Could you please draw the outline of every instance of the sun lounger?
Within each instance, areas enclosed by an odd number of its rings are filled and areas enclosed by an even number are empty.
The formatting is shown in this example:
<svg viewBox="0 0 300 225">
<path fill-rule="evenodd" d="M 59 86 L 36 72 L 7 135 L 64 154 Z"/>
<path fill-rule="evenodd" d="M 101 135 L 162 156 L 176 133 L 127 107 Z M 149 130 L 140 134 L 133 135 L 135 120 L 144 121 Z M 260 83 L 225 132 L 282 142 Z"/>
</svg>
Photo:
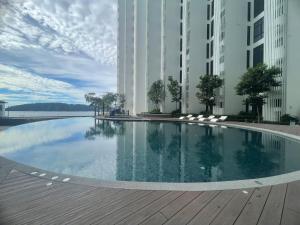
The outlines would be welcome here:
<svg viewBox="0 0 300 225">
<path fill-rule="evenodd" d="M 203 117 L 197 120 L 204 122 L 202 121 L 210 121 L 214 118 L 216 117 L 213 115 L 212 115 L 207 118 Z"/>
<path fill-rule="evenodd" d="M 192 113 L 191 115 L 190 113 L 189 115 L 185 117 L 186 116 L 182 116 L 178 119 L 182 120 L 185 119 L 189 119 L 193 117 Z"/>
<path fill-rule="evenodd" d="M 203 115 L 198 115 L 197 119 L 203 118 Z"/>
<path fill-rule="evenodd" d="M 191 121 L 196 119 L 196 117 L 190 117 L 189 120 L 191 120 Z"/>
<path fill-rule="evenodd" d="M 228 117 L 226 116 L 222 116 L 219 118 L 214 118 L 209 121 L 211 122 L 221 122 L 225 121 Z"/>
</svg>

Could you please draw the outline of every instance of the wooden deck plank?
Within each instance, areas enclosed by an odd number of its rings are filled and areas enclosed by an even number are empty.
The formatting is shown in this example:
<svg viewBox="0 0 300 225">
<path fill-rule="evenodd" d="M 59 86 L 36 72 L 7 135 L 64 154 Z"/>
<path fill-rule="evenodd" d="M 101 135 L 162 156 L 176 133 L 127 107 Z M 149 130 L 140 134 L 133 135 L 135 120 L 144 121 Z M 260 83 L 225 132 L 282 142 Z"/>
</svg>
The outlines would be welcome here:
<svg viewBox="0 0 300 225">
<path fill-rule="evenodd" d="M 235 223 L 235 225 L 256 225 L 260 217 L 262 211 L 271 189 L 271 187 L 264 187 L 260 188 L 257 188 L 254 192 L 247 204 L 240 215 Z"/>
<path fill-rule="evenodd" d="M 144 208 L 127 217 L 123 220 L 116 224 L 130 225 L 134 225 L 139 224 L 147 219 L 153 215 L 165 206 L 176 199 L 183 194 L 183 192 L 179 192 L 173 191 L 175 192 L 170 192 L 164 196 L 150 204 Z"/>
<path fill-rule="evenodd" d="M 58 200 L 57 199 L 53 201 L 46 201 L 42 198 L 38 203 L 33 206 L 31 210 L 27 210 L 23 211 L 23 218 L 29 217 L 33 218 L 29 220 L 25 219 L 28 223 L 32 223 L 36 221 L 41 220 L 53 219 L 55 218 L 62 213 L 64 213 L 66 208 L 71 207 L 75 208 L 77 205 L 78 200 L 82 198 L 89 203 L 94 203 L 90 200 L 95 198 L 98 197 L 102 199 L 106 197 L 114 195 L 115 193 L 113 189 L 103 191 L 103 190 L 96 192 L 97 191 L 92 192 L 89 190 L 84 190 L 84 189 L 81 191 L 68 194 L 67 193 Z M 98 195 L 95 194 L 98 193 Z M 35 216 L 32 215 L 37 215 Z"/>
<path fill-rule="evenodd" d="M 145 191 L 139 190 L 141 191 L 136 192 L 118 200 L 119 201 L 110 202 L 110 203 L 103 206 L 99 205 L 96 207 L 92 205 L 87 210 L 82 212 L 68 221 L 66 224 L 77 224 L 75 223 L 87 224 L 91 219 L 92 218 L 97 220 L 103 218 L 103 217 L 112 213 L 117 210 L 127 206 L 128 205 L 135 201 L 137 201 L 144 198 L 148 195 L 152 193 L 151 191 Z"/>
<path fill-rule="evenodd" d="M 159 213 L 156 213 L 152 216 L 141 223 L 140 225 L 159 225 L 166 224 L 164 223 L 168 220 L 161 212 L 157 212 Z"/>
<path fill-rule="evenodd" d="M 282 212 L 283 210 L 285 197 L 287 188 L 287 184 L 283 184 L 281 185 L 273 186 L 270 193 L 265 206 L 262 213 L 261 217 L 260 217 L 258 225 L 280 225 Z"/>
<path fill-rule="evenodd" d="M 299 225 L 300 223 L 300 182 L 295 182 L 288 184 L 287 189 L 285 200 L 285 203 L 283 211 L 281 225 Z"/>
<path fill-rule="evenodd" d="M 238 217 L 248 201 L 251 197 L 254 191 L 253 189 L 247 189 L 245 190 L 239 190 L 239 192 L 228 204 L 221 212 L 213 221 L 210 225 L 229 225 L 234 224 L 235 221 Z M 246 193 L 242 192 L 244 191 L 248 192 Z"/>
<path fill-rule="evenodd" d="M 201 192 L 185 192 L 184 194 L 174 201 L 172 202 L 161 210 L 160 212 L 168 219 L 169 219 L 182 209 L 193 200 L 201 194 L 203 193 Z"/>
<path fill-rule="evenodd" d="M 143 208 L 150 204 L 156 200 L 162 197 L 168 193 L 167 191 L 154 191 L 148 195 L 144 198 L 127 205 L 124 207 L 100 219 L 96 218 L 99 216 L 97 216 L 88 223 L 104 224 L 105 225 L 115 224 L 132 214 L 138 210 Z"/>
<path fill-rule="evenodd" d="M 215 198 L 192 219 L 188 224 L 191 225 L 206 225 L 211 223 L 214 219 L 230 201 L 234 196 L 238 194 L 236 190 L 230 190 L 228 191 L 223 191 Z"/>
<path fill-rule="evenodd" d="M 152 216 L 148 218 L 148 219 L 141 223 L 142 224 L 146 225 L 147 224 L 155 224 L 157 225 L 165 223 L 165 222 L 173 216 L 179 211 L 183 208 L 202 193 L 203 192 L 183 192 L 185 193 L 178 198 L 173 201 L 158 212 Z"/>
<path fill-rule="evenodd" d="M 200 225 L 204 224 L 217 225 L 296 225 L 300 225 L 300 182 L 253 189 L 247 189 L 248 193 L 243 193 L 243 190 L 196 192 L 150 191 L 117 189 L 96 187 L 58 182 L 18 172 L 9 173 L 0 185 L 0 224 L 83 224 L 128 224 L 132 225 L 139 224 L 158 225 L 162 224 L 183 225 L 188 223 Z M 51 186 L 47 187 L 46 182 L 53 182 Z"/>
<path fill-rule="evenodd" d="M 89 200 L 79 199 L 76 201 L 71 205 L 63 206 L 63 210 L 54 217 L 51 214 L 46 216 L 45 220 L 52 223 L 57 223 L 61 221 L 62 219 L 71 223 L 74 221 L 77 222 L 78 218 L 82 218 L 92 211 L 93 209 L 97 208 L 97 210 L 108 206 L 112 204 L 116 204 L 120 202 L 121 200 L 130 196 L 131 195 L 138 193 L 142 191 L 130 190 L 122 190 L 110 196 L 107 196 L 101 199 L 97 196 L 93 199 Z"/>
<path fill-rule="evenodd" d="M 208 192 L 204 192 L 190 203 L 176 214 L 176 215 L 166 222 L 166 224 L 171 225 L 181 225 L 186 224 L 202 209 L 213 199 L 221 192 L 218 191 L 212 191 Z"/>
</svg>

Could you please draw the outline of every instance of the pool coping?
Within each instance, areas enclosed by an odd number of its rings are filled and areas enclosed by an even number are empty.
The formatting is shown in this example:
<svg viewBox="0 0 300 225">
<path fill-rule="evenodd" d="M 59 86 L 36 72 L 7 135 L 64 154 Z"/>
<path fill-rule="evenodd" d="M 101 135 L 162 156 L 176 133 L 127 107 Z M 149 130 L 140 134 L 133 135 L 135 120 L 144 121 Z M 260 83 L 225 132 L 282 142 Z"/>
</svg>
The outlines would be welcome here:
<svg viewBox="0 0 300 225">
<path fill-rule="evenodd" d="M 60 178 L 55 182 L 61 182 L 65 178 L 70 178 L 69 183 L 97 187 L 112 188 L 127 189 L 150 190 L 184 191 L 205 191 L 237 189 L 257 188 L 267 186 L 283 184 L 300 180 L 300 171 L 296 171 L 280 175 L 272 176 L 263 178 L 251 179 L 229 181 L 207 182 L 183 183 L 152 182 L 121 181 L 109 181 L 75 176 L 64 174 L 59 174 L 21 164 L 1 157 L 1 158 L 6 160 L 9 167 L 32 176 L 37 176 L 43 179 L 52 180 L 52 177 L 57 176 Z M 227 122 L 217 123 L 181 120 L 163 118 L 165 119 L 153 119 L 145 118 L 147 119 L 130 120 L 126 117 L 126 121 L 137 121 L 178 122 L 194 124 L 200 123 L 208 125 L 212 125 L 223 126 L 223 128 L 228 127 L 257 131 L 266 133 L 270 133 L 290 139 L 300 141 L 300 136 L 295 135 L 263 128 L 247 126 L 247 125 L 234 124 Z M 117 119 L 103 118 L 97 118 L 100 119 L 111 120 L 115 120 Z M 42 177 L 39 175 L 44 173 L 46 175 Z M 36 174 L 32 174 L 32 172 L 36 172 Z"/>
</svg>

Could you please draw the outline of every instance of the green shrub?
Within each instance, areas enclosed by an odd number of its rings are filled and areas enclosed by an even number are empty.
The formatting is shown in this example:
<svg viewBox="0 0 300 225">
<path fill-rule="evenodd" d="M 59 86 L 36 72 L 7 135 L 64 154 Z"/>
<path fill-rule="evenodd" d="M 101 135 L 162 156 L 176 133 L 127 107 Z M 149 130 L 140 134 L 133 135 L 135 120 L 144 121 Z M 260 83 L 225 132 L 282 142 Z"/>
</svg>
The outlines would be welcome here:
<svg viewBox="0 0 300 225">
<path fill-rule="evenodd" d="M 150 111 L 150 113 L 155 114 L 161 114 L 160 109 L 152 109 L 154 110 Z"/>
</svg>

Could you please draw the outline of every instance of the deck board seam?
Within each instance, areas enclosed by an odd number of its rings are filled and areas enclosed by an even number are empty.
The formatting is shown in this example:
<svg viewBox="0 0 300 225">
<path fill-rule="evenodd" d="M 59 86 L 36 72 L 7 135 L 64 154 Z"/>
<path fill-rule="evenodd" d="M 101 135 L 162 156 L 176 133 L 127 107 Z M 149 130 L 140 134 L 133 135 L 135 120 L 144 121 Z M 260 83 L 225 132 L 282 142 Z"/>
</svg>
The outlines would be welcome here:
<svg viewBox="0 0 300 225">
<path fill-rule="evenodd" d="M 210 223 L 210 224 L 214 222 L 216 219 L 223 211 L 226 207 L 239 193 L 235 193 L 230 199 L 222 208 L 215 216 Z"/>
<path fill-rule="evenodd" d="M 118 208 L 118 209 L 106 214 L 106 215 L 103 216 L 99 218 L 96 219 L 100 221 L 104 218 L 116 212 L 117 211 L 118 211 L 125 208 L 129 205 L 134 203 L 146 197 L 155 191 L 150 191 L 149 193 L 145 193 L 145 194 L 140 196 L 136 199 L 131 202 L 127 205 L 125 205 L 120 208 Z M 103 208 L 108 207 L 109 207 L 109 205 L 107 205 Z M 90 213 L 93 213 L 96 211 L 94 209 L 93 212 Z"/>
<path fill-rule="evenodd" d="M 117 221 L 115 224 L 117 224 L 123 221 L 124 220 L 128 219 L 127 218 L 135 213 L 139 212 L 148 206 L 157 201 L 168 194 L 172 192 L 170 191 L 168 191 L 168 192 L 153 200 L 144 206 L 140 208 L 136 211 L 133 212 L 129 214 L 125 217 L 122 219 Z"/>
<path fill-rule="evenodd" d="M 266 199 L 263 206 L 257 221 L 256 224 L 257 225 L 258 225 L 262 215 L 264 211 L 266 205 L 268 201 L 272 190 L 273 190 L 274 186 L 271 186 Z"/>
<path fill-rule="evenodd" d="M 197 195 L 184 205 L 173 214 L 175 215 L 172 215 L 169 219 L 163 212 L 159 211 L 159 212 L 167 218 L 167 222 L 166 220 L 162 225 L 166 223 L 170 220 L 175 216 L 182 210 L 186 207 L 197 198 L 205 192 L 199 192 Z"/>
<path fill-rule="evenodd" d="M 202 211 L 206 208 L 208 204 L 209 204 L 223 192 L 224 191 L 219 191 L 216 195 L 211 198 L 199 211 L 186 222 L 187 225 Z"/>
<path fill-rule="evenodd" d="M 168 203 L 168 204 L 159 209 L 150 215 L 146 217 L 141 221 L 138 223 L 142 223 L 144 222 L 151 217 L 157 213 L 163 214 L 159 212 L 161 211 L 160 210 L 167 206 L 179 198 L 183 195 L 184 195 L 185 192 L 184 192 L 178 196 L 174 199 L 169 202 Z M 165 215 L 162 216 L 166 219 L 167 219 L 165 216 Z M 171 191 L 168 193 L 172 193 Z"/>
<path fill-rule="evenodd" d="M 280 225 L 282 224 L 283 214 L 286 207 L 286 200 L 288 189 L 288 188 L 290 184 L 287 184 L 286 187 L 285 192 L 284 199 L 283 203 L 284 201 L 281 214 L 280 222 Z"/>
<path fill-rule="evenodd" d="M 0 182 L 0 185 L 2 185 L 2 183 L 6 180 L 7 180 L 8 177 L 14 169 L 13 167 L 5 176 Z"/>
<path fill-rule="evenodd" d="M 251 199 L 254 194 L 257 189 L 258 191 L 258 188 L 255 188 L 252 193 L 247 200 L 241 210 L 238 215 L 235 219 L 232 225 L 236 224 L 237 221 L 240 216 L 243 212 L 245 208 Z"/>
</svg>

